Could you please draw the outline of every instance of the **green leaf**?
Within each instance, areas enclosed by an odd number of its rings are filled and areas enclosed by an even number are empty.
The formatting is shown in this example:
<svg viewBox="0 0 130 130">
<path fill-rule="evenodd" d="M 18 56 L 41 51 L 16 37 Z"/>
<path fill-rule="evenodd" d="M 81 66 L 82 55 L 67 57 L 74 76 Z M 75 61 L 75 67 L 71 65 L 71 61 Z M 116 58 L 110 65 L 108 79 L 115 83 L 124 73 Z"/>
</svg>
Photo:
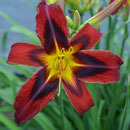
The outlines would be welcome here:
<svg viewBox="0 0 130 130">
<path fill-rule="evenodd" d="M 40 41 L 36 35 L 37 34 L 35 34 L 31 31 L 28 29 L 24 27 L 23 27 L 19 24 L 6 14 L 4 12 L 0 11 L 0 15 L 4 17 L 7 21 L 13 25 L 10 29 L 10 31 L 20 32 L 21 33 L 25 35 L 31 42 L 35 44 L 39 44 L 40 46 Z"/>
<path fill-rule="evenodd" d="M 2 43 L 2 51 L 5 52 L 6 43 L 7 43 L 8 32 L 6 32 L 3 34 Z"/>
<path fill-rule="evenodd" d="M 6 116 L 4 114 L 0 113 L 0 122 L 4 124 L 5 126 L 11 130 L 23 130 L 21 128 L 16 126 L 17 125 Z"/>
<path fill-rule="evenodd" d="M 13 108 L 10 106 L 4 106 L 6 107 L 1 107 L 0 110 L 0 112 L 3 112 L 12 111 Z"/>
<path fill-rule="evenodd" d="M 13 96 L 12 88 L 6 88 L 4 89 L 0 89 L 0 98 L 4 100 L 6 102 L 12 105 L 13 103 L 13 99 L 14 101 Z"/>
<path fill-rule="evenodd" d="M 10 31 L 22 33 L 24 35 L 34 44 L 40 45 L 40 41 L 36 35 L 36 34 L 31 31 L 30 30 L 19 25 L 15 25 L 13 26 L 9 29 Z"/>
<path fill-rule="evenodd" d="M 15 79 L 17 82 L 21 80 L 14 74 L 5 68 L 1 66 L 0 68 L 0 72 L 2 76 L 3 74 L 3 78 L 1 75 L 1 79 L 2 77 L 4 81 L 7 82 L 9 83 L 7 84 L 11 84 L 12 81 L 13 83 Z"/>
<path fill-rule="evenodd" d="M 68 117 L 72 120 L 75 125 L 75 129 L 76 128 L 79 130 L 84 130 L 84 128 L 82 120 L 78 114 L 77 116 L 77 114 L 72 106 L 72 105 L 70 102 L 68 106 L 68 110 L 69 114 L 68 112 Z"/>
<path fill-rule="evenodd" d="M 101 122 L 102 114 L 101 116 L 105 103 L 105 101 L 103 100 L 101 100 L 99 106 L 97 114 L 97 129 L 100 130 L 101 130 L 102 120 Z"/>
<path fill-rule="evenodd" d="M 8 22 L 14 25 L 18 25 L 19 24 L 6 14 L 4 12 L 0 11 L 0 15 L 4 17 Z"/>
<path fill-rule="evenodd" d="M 124 110 L 122 114 L 122 117 L 120 125 L 119 130 L 124 130 L 124 127 L 126 126 L 124 126 L 126 119 L 128 107 L 129 101 L 129 97 L 130 93 L 129 84 L 130 76 L 128 76 L 128 82 L 127 91 L 127 95 L 125 105 Z"/>
<path fill-rule="evenodd" d="M 48 130 L 56 130 L 52 123 L 47 117 L 47 116 L 44 115 L 44 113 L 39 112 L 34 118 L 39 124 L 43 129 Z"/>
</svg>

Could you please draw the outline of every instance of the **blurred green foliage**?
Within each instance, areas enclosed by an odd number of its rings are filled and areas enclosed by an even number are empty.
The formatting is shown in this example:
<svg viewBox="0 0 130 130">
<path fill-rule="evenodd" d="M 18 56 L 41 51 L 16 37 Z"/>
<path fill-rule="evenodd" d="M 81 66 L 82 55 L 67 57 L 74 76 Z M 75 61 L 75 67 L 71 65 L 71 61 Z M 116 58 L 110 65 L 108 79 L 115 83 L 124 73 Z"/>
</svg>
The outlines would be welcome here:
<svg viewBox="0 0 130 130">
<path fill-rule="evenodd" d="M 27 122 L 19 126 L 16 125 L 13 114 L 14 114 L 13 104 L 16 95 L 19 89 L 24 82 L 35 72 L 34 68 L 29 67 L 20 65 L 10 65 L 6 64 L 6 58 L 0 58 L 0 130 L 8 130 L 6 129 L 15 130 L 130 130 L 130 105 L 129 98 L 130 94 L 128 78 L 130 82 L 130 77 L 127 76 L 130 72 L 130 54 L 129 49 L 125 50 L 126 44 L 130 49 L 129 25 L 129 21 L 124 22 L 120 23 L 118 16 L 110 16 L 107 18 L 108 22 L 106 25 L 108 29 L 103 36 L 102 41 L 103 39 L 104 49 L 110 50 L 118 55 L 122 56 L 124 63 L 120 69 L 121 79 L 118 83 L 113 83 L 105 85 L 99 84 L 98 83 L 94 84 L 87 84 L 88 87 L 93 97 L 95 102 L 95 106 L 81 116 L 78 115 L 72 106 L 63 89 L 61 94 L 62 98 L 64 111 L 61 112 L 60 107 L 59 101 L 59 97 L 55 96 L 55 100 L 51 102 L 38 114 L 34 118 Z M 3 34 L 3 38 L 1 40 L 0 46 L 2 49 L 3 56 L 5 52 L 6 43 L 8 39 L 8 33 L 13 31 L 22 33 L 31 43 L 40 44 L 40 42 L 35 33 L 24 27 L 20 25 L 15 21 L 8 16 L 4 12 L 0 12 L 0 15 L 13 25 L 8 29 L 8 31 Z M 93 9 L 97 11 L 97 6 L 93 6 L 89 12 L 91 16 L 97 12 L 92 13 Z M 76 28 L 71 25 L 70 31 L 72 35 L 70 37 L 76 32 Z M 119 43 L 120 39 L 118 38 L 120 33 L 123 37 L 121 45 Z M 71 3 L 69 7 L 71 7 L 70 10 L 71 12 L 74 3 Z M 94 48 L 96 49 L 100 49 L 100 43 Z M 82 14 L 81 16 L 82 18 L 85 12 L 81 10 Z M 77 10 L 81 7 L 78 6 L 78 9 L 74 6 L 73 10 L 77 9 Z M 73 14 L 71 14 L 69 18 L 73 19 Z M 70 3 L 66 3 L 65 7 L 69 4 Z"/>
</svg>

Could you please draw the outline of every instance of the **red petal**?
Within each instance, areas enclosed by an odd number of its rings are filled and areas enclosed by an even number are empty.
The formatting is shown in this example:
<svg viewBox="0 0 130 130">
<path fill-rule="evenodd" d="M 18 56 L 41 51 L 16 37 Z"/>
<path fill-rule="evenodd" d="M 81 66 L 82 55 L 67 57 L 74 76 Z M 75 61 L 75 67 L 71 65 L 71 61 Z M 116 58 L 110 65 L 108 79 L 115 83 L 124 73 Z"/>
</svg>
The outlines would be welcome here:
<svg viewBox="0 0 130 130">
<path fill-rule="evenodd" d="M 37 45 L 25 43 L 15 43 L 17 44 L 13 44 L 11 48 L 10 54 L 9 54 L 7 63 L 10 64 L 20 64 L 32 66 L 43 66 L 43 62 L 37 57 L 44 54 L 44 52 L 43 48 Z"/>
<path fill-rule="evenodd" d="M 37 10 L 38 12 L 36 18 L 36 31 L 37 35 L 40 39 L 44 47 L 46 52 L 49 53 L 53 51 L 55 51 L 56 47 L 56 43 L 61 49 L 61 47 L 68 48 L 68 40 L 67 38 L 69 34 L 69 31 L 67 27 L 67 22 L 63 12 L 60 6 L 54 4 L 52 5 L 46 5 L 44 1 L 43 1 L 38 5 Z"/>
<path fill-rule="evenodd" d="M 82 114 L 90 109 L 94 104 L 94 102 L 92 97 L 88 89 L 85 84 L 81 81 L 80 81 L 74 77 L 73 80 L 73 82 L 70 82 L 64 79 L 62 80 L 63 86 L 67 95 L 69 98 L 72 104 L 78 113 L 79 114 L 81 115 Z"/>
<path fill-rule="evenodd" d="M 123 64 L 123 60 L 118 56 L 114 54 L 109 51 L 99 50 L 98 51 L 92 50 L 89 50 L 85 51 L 81 51 L 77 53 L 74 54 L 75 61 L 80 64 L 83 64 L 77 67 L 74 67 L 73 70 L 76 76 L 80 79 L 87 82 L 93 82 L 93 83 L 97 82 L 105 84 L 107 83 L 116 82 L 120 79 L 120 75 L 118 71 L 119 71 L 121 63 L 122 64 Z"/>
<path fill-rule="evenodd" d="M 123 0 L 121 4 L 119 6 L 112 14 L 112 15 L 116 14 L 123 5 L 126 4 L 127 0 Z M 116 0 L 110 0 L 110 4 L 114 1 Z"/>
<path fill-rule="evenodd" d="M 100 32 L 99 32 L 93 27 L 88 24 L 86 24 L 76 35 L 72 38 L 70 42 L 70 46 L 73 46 L 75 51 L 83 50 L 88 49 L 90 49 L 94 47 L 100 39 L 102 35 Z"/>
<path fill-rule="evenodd" d="M 54 95 L 55 95 L 59 80 L 55 77 L 53 77 L 49 79 L 47 79 L 47 72 L 45 68 L 43 69 L 41 69 L 38 71 L 28 80 L 26 82 L 20 89 L 16 97 L 14 104 L 14 109 L 16 110 L 15 115 L 15 119 L 18 124 L 20 124 L 30 119 L 36 115 L 43 107 L 47 105 L 48 102 L 54 99 Z"/>
</svg>

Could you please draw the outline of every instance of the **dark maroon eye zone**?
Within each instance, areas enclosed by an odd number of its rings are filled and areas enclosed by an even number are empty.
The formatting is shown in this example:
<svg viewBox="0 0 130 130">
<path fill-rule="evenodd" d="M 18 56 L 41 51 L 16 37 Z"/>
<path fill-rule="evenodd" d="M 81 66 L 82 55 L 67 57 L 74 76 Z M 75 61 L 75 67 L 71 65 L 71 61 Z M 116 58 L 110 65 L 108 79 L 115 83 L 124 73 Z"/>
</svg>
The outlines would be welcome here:
<svg viewBox="0 0 130 130">
<path fill-rule="evenodd" d="M 80 86 L 80 81 L 78 80 L 75 81 L 77 87 L 75 87 L 75 88 L 71 86 L 72 85 L 66 82 L 64 81 L 66 80 L 62 80 L 62 81 L 65 86 L 66 87 L 70 90 L 72 94 L 74 94 L 78 96 L 81 96 L 82 94 L 82 90 Z"/>
<path fill-rule="evenodd" d="M 53 19 L 51 19 L 52 27 L 53 25 L 54 35 L 51 29 L 49 21 L 47 19 L 45 26 L 45 34 L 44 32 L 45 42 L 44 47 L 47 54 L 48 54 L 55 51 L 56 49 L 54 41 L 55 43 L 54 38 L 55 36 L 56 40 L 56 41 L 60 49 L 63 48 L 69 49 L 68 48 L 69 46 L 67 37 L 66 37 L 64 33 L 58 25 Z"/>
<path fill-rule="evenodd" d="M 43 86 L 45 81 L 46 81 L 45 74 L 46 76 L 45 69 L 42 69 L 38 74 L 34 85 L 31 93 L 30 99 L 34 99 L 32 100 L 35 101 L 41 98 L 43 98 L 43 97 L 48 95 L 48 93 L 50 93 L 56 89 L 58 85 L 59 81 L 57 79 L 53 79 L 51 80 L 46 84 L 44 85 L 46 86 Z M 37 92 L 40 90 L 40 91 L 38 94 Z M 44 88 L 41 88 L 42 87 Z"/>
<path fill-rule="evenodd" d="M 107 64 L 105 64 L 105 62 L 95 59 L 97 58 L 89 55 L 85 55 L 81 53 L 78 53 L 78 52 L 74 54 L 74 58 L 75 56 L 79 62 L 80 60 L 81 64 L 91 65 L 89 66 L 91 67 L 78 67 L 81 69 L 75 70 L 75 74 L 77 77 L 81 77 L 81 78 L 94 75 L 104 73 L 104 72 L 109 70 L 110 69 L 104 66 L 107 66 Z M 100 67 L 95 67 L 98 66 Z"/>
<path fill-rule="evenodd" d="M 86 47 L 87 49 L 87 47 L 89 44 L 89 40 L 87 36 L 83 35 L 79 37 L 78 38 L 71 42 L 72 47 L 73 46 L 77 44 L 80 44 L 78 49 L 80 50 L 84 50 Z"/>
<path fill-rule="evenodd" d="M 38 58 L 38 55 L 42 54 L 44 51 L 43 49 L 35 49 L 31 51 L 30 50 L 30 55 L 29 56 L 31 60 L 38 63 L 42 66 L 44 66 L 43 62 Z"/>
</svg>

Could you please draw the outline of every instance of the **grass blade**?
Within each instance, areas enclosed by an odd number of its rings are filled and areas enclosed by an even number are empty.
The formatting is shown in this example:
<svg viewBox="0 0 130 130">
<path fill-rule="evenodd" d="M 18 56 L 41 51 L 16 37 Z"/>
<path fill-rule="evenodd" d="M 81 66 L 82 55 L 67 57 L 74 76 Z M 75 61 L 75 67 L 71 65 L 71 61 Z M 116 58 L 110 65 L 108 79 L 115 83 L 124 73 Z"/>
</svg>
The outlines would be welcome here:
<svg viewBox="0 0 130 130">
<path fill-rule="evenodd" d="M 0 122 L 2 122 L 5 126 L 11 130 L 23 130 L 21 128 L 16 126 L 17 125 L 6 116 L 4 114 L 0 113 Z"/>
<path fill-rule="evenodd" d="M 40 125 L 43 129 L 48 130 L 56 130 L 54 126 L 53 126 L 51 122 L 43 113 L 39 112 L 34 118 Z"/>
<path fill-rule="evenodd" d="M 129 81 L 130 75 L 128 75 L 128 80 L 127 93 L 126 101 L 123 114 L 122 117 L 120 125 L 119 130 L 125 130 L 123 129 L 124 127 L 125 121 L 127 113 L 128 106 L 129 102 L 129 96 L 130 92 L 129 87 Z"/>
</svg>

